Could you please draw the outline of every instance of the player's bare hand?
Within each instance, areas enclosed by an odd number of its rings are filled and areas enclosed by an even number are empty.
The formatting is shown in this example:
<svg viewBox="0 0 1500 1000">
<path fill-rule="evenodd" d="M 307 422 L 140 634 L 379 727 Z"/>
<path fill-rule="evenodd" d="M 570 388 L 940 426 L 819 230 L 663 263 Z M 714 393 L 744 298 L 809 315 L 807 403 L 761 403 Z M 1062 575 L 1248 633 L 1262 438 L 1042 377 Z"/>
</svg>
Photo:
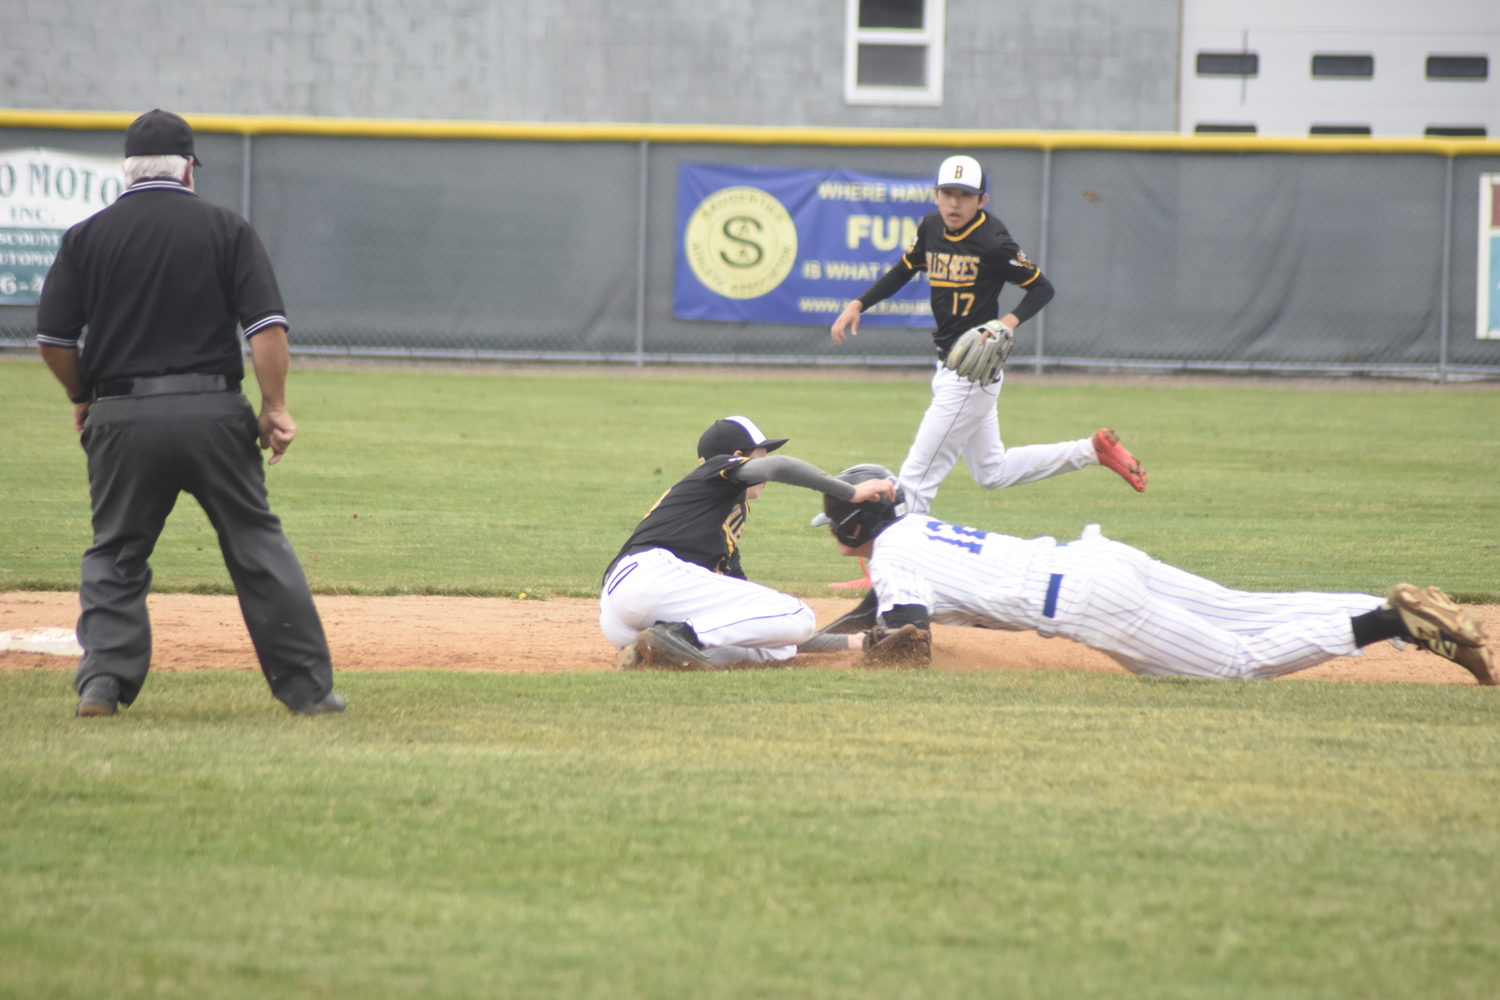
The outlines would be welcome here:
<svg viewBox="0 0 1500 1000">
<path fill-rule="evenodd" d="M 997 322 L 1013 333 L 1019 324 L 1019 321 L 1013 313 L 1000 318 Z M 998 339 L 995 333 L 987 329 L 983 329 L 977 341 L 982 344 L 988 341 Z"/>
<path fill-rule="evenodd" d="M 893 481 L 884 479 L 870 479 L 854 485 L 854 495 L 850 501 L 854 503 L 861 503 L 878 498 L 894 500 L 896 485 Z"/>
<path fill-rule="evenodd" d="M 831 327 L 831 335 L 835 345 L 842 345 L 845 339 L 846 328 L 849 336 L 857 336 L 862 310 L 862 304 L 856 299 L 849 302 Z"/>
<path fill-rule="evenodd" d="M 292 442 L 297 434 L 297 427 L 287 410 L 263 410 L 258 417 L 259 445 L 262 450 L 269 450 L 273 453 L 267 462 L 271 465 L 277 464 Z"/>
<path fill-rule="evenodd" d="M 73 416 L 75 429 L 79 435 L 83 433 L 86 418 L 91 402 L 77 403 L 73 405 Z"/>
</svg>

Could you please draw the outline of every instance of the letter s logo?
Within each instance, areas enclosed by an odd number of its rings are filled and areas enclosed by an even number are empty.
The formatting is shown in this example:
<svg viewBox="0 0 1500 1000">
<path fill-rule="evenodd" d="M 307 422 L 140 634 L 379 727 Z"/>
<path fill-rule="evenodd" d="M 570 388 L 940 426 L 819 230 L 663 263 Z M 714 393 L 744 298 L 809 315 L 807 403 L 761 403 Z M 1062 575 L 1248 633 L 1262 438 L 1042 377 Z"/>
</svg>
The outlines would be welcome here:
<svg viewBox="0 0 1500 1000">
<path fill-rule="evenodd" d="M 719 255 L 724 262 L 732 267 L 747 268 L 756 266 L 764 257 L 763 249 L 759 243 L 747 237 L 759 234 L 764 228 L 756 218 L 741 215 L 726 219 L 721 228 L 722 234 L 736 245 L 720 250 Z"/>
<path fill-rule="evenodd" d="M 718 190 L 703 199 L 690 216 L 683 233 L 683 250 L 693 274 L 709 291 L 727 298 L 744 300 L 760 297 L 778 287 L 789 276 L 798 257 L 797 227 L 783 204 L 765 190 L 747 186 L 732 186 Z"/>
</svg>

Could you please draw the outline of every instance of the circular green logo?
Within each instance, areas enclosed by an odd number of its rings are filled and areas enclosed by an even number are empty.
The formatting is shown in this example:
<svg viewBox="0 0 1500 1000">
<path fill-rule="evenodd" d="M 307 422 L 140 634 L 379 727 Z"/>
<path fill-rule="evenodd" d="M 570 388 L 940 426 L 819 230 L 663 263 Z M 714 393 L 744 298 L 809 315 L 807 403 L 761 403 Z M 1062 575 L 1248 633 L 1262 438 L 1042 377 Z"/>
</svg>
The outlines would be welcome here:
<svg viewBox="0 0 1500 1000">
<path fill-rule="evenodd" d="M 684 237 L 685 250 L 692 272 L 705 286 L 719 295 L 736 299 L 758 298 L 779 286 L 789 274 L 796 259 L 798 244 L 795 224 L 784 206 L 768 192 L 748 186 L 727 187 L 711 194 L 696 207 L 689 220 Z"/>
</svg>

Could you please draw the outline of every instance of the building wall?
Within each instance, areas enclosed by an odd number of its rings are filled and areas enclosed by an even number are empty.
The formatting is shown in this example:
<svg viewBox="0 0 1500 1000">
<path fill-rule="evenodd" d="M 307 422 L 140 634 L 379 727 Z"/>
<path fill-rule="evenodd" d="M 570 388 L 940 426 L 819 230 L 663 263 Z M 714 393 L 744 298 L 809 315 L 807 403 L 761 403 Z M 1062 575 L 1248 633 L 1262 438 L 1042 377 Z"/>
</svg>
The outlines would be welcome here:
<svg viewBox="0 0 1500 1000">
<path fill-rule="evenodd" d="M 491 120 L 782 125 L 1173 130 L 1176 124 L 1179 0 L 1076 0 L 1039 4 L 1010 0 L 947 0 L 945 102 L 938 108 L 850 106 L 843 99 L 844 0 L 652 0 L 297 0 L 269 5 L 248 0 L 41 2 L 11 3 L 0 39 L 0 105 L 29 109 L 131 111 L 160 106 L 184 112 Z"/>
<path fill-rule="evenodd" d="M 1183 0 L 1182 130 L 1191 132 L 1201 123 L 1255 125 L 1259 134 L 1307 135 L 1313 125 L 1365 125 L 1377 136 L 1420 136 L 1430 126 L 1484 126 L 1490 138 L 1500 135 L 1500 3 L 1495 0 L 1426 0 L 1418 5 L 1401 0 Z M 1488 55 L 1490 70 L 1488 80 L 1427 80 L 1425 68 L 1428 55 Z M 1260 71 L 1251 78 L 1204 77 L 1195 72 L 1196 54 L 1203 51 L 1257 53 Z M 1374 57 L 1374 75 L 1368 79 L 1313 79 L 1311 57 L 1317 53 L 1366 54 Z"/>
</svg>

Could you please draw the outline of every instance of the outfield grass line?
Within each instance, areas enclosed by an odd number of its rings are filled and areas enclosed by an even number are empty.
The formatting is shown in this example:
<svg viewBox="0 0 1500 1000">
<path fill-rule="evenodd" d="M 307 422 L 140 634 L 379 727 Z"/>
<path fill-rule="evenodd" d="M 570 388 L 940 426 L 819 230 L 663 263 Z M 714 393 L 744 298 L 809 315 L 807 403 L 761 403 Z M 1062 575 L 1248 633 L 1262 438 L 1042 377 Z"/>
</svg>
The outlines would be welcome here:
<svg viewBox="0 0 1500 1000">
<path fill-rule="evenodd" d="M 637 366 L 629 360 L 616 363 L 456 361 L 295 355 L 293 362 L 295 370 L 427 375 L 490 376 L 520 378 L 697 381 L 842 382 L 928 382 L 933 362 L 927 357 L 913 358 L 909 369 L 866 365 L 853 357 L 846 363 L 804 367 L 678 363 Z M 1190 388 L 1372 393 L 1399 392 L 1500 392 L 1500 377 L 1473 377 L 1437 382 L 1426 376 L 1350 376 L 1329 377 L 1170 373 L 1049 371 L 1039 375 L 1027 368 L 1023 357 L 1006 372 L 1006 384 L 1069 387 L 1098 385 L 1171 389 Z M 34 351 L 0 347 L 0 362 L 42 363 Z"/>
</svg>

